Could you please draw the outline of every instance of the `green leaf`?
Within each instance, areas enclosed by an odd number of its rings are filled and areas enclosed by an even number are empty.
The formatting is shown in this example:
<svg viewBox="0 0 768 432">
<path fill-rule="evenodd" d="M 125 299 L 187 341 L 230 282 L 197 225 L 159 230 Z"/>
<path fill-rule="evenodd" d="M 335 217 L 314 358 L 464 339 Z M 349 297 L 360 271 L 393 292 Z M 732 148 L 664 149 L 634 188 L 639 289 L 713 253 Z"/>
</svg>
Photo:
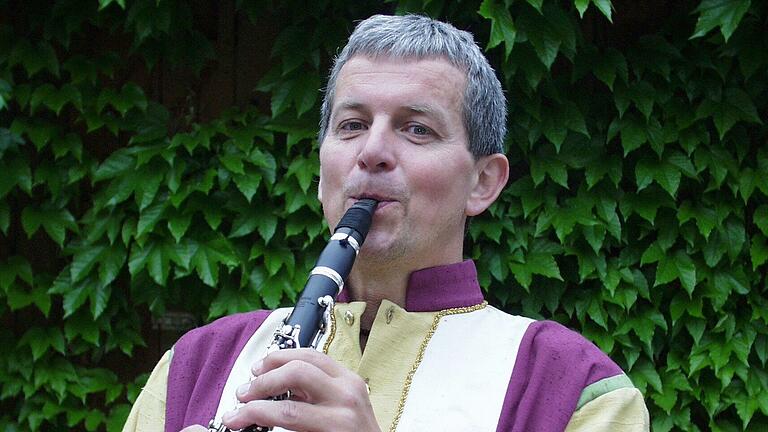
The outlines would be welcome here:
<svg viewBox="0 0 768 432">
<path fill-rule="evenodd" d="M 74 314 L 71 318 L 66 320 L 64 324 L 64 333 L 67 341 L 72 342 L 78 336 L 82 337 L 83 340 L 88 342 L 95 346 L 99 346 L 99 327 L 96 321 L 88 313 L 84 311 L 79 313 Z"/>
<path fill-rule="evenodd" d="M 768 237 L 768 204 L 763 204 L 758 207 L 754 212 L 753 217 L 753 221 L 756 226 L 760 229 L 764 236 Z"/>
<path fill-rule="evenodd" d="M 121 432 L 126 421 L 130 413 L 131 406 L 127 404 L 119 404 L 112 409 L 106 419 L 107 432 Z"/>
<path fill-rule="evenodd" d="M 46 232 L 59 246 L 63 246 L 65 239 L 67 229 L 76 233 L 78 230 L 74 217 L 67 209 L 58 209 L 60 210 L 47 211 L 44 215 L 43 226 Z"/>
<path fill-rule="evenodd" d="M 149 254 L 147 258 L 147 269 L 150 276 L 158 285 L 162 286 L 166 284 L 170 269 L 168 249 L 164 244 L 163 247 L 155 247 Z"/>
<path fill-rule="evenodd" d="M 528 4 L 529 4 L 533 7 L 540 13 L 542 13 L 542 7 L 544 0 L 526 0 Z"/>
<path fill-rule="evenodd" d="M 102 245 L 93 245 L 95 246 L 84 247 L 75 253 L 70 270 L 70 277 L 73 284 L 84 279 L 88 275 L 95 264 L 100 260 L 102 255 L 106 249 L 106 247 Z"/>
<path fill-rule="evenodd" d="M 319 77 L 315 74 L 303 74 L 297 81 L 291 93 L 296 109 L 297 116 L 301 116 L 312 108 L 317 100 L 318 94 L 318 89 L 322 86 Z"/>
<path fill-rule="evenodd" d="M 77 228 L 74 218 L 68 210 L 64 209 L 55 210 L 41 209 L 35 209 L 27 206 L 22 212 L 22 225 L 29 238 L 38 230 L 41 224 L 52 239 L 61 246 L 64 244 L 66 228 L 76 232 Z"/>
<path fill-rule="evenodd" d="M 584 237 L 590 245 L 595 253 L 599 254 L 603 244 L 605 238 L 606 232 L 605 226 L 597 225 L 583 227 L 582 230 Z"/>
<path fill-rule="evenodd" d="M 752 263 L 753 270 L 755 270 L 767 261 L 768 261 L 768 245 L 766 242 L 765 238 L 759 235 L 754 235 L 751 240 L 750 255 Z"/>
<path fill-rule="evenodd" d="M 574 0 L 574 4 L 576 8 L 579 13 L 579 16 L 582 18 L 588 7 L 590 3 L 590 0 Z"/>
<path fill-rule="evenodd" d="M 654 287 L 663 284 L 670 282 L 675 279 L 679 276 L 677 268 L 673 259 L 665 257 L 659 261 L 656 271 L 656 276 L 654 284 Z"/>
<path fill-rule="evenodd" d="M 519 263 L 511 262 L 508 267 L 517 281 L 524 287 L 528 288 L 532 280 L 532 275 L 537 274 L 563 281 L 559 267 L 554 258 L 551 254 L 531 253 L 525 257 L 525 263 Z"/>
<path fill-rule="evenodd" d="M 725 225 L 726 226 L 720 228 L 719 231 L 722 241 L 725 243 L 729 257 L 732 262 L 736 261 L 745 245 L 746 239 L 745 229 L 742 223 L 732 219 L 728 220 Z"/>
<path fill-rule="evenodd" d="M 608 86 L 609 90 L 613 90 L 614 83 L 617 73 L 622 78 L 623 82 L 627 82 L 628 70 L 627 62 L 622 53 L 614 49 L 610 48 L 595 58 L 592 71 L 597 78 Z"/>
<path fill-rule="evenodd" d="M 30 114 L 34 114 L 37 108 L 48 100 L 51 96 L 57 89 L 50 83 L 46 83 L 36 88 L 31 97 L 29 102 L 30 110 Z"/>
<path fill-rule="evenodd" d="M 696 110 L 696 118 L 699 119 L 711 116 L 715 124 L 720 139 L 722 140 L 726 133 L 739 121 L 743 121 L 762 124 L 751 97 L 742 89 L 729 87 L 723 93 L 719 99 L 705 99 Z"/>
<path fill-rule="evenodd" d="M 243 162 L 243 155 L 234 153 L 234 154 L 219 155 L 219 159 L 224 167 L 233 173 L 238 174 L 244 175 L 245 174 Z"/>
<path fill-rule="evenodd" d="M 269 243 L 270 240 L 274 235 L 277 226 L 278 220 L 274 215 L 268 215 L 258 219 L 258 231 L 260 236 L 264 239 L 264 244 Z"/>
<path fill-rule="evenodd" d="M 45 68 L 55 76 L 59 77 L 59 63 L 54 48 L 47 42 L 43 41 L 34 46 L 24 39 L 21 39 L 21 41 L 15 45 L 9 56 L 9 62 L 11 66 L 21 63 L 26 70 L 29 77 L 32 77 Z"/>
<path fill-rule="evenodd" d="M 669 196 L 675 197 L 680 184 L 681 174 L 678 168 L 670 164 L 666 163 L 658 166 L 654 174 L 654 178 L 661 187 L 671 195 Z"/>
<path fill-rule="evenodd" d="M 231 245 L 225 238 L 216 238 L 205 243 L 201 243 L 191 262 L 203 282 L 210 286 L 215 287 L 218 281 L 219 269 L 219 265 L 223 264 L 229 267 L 235 266 L 238 263 Z"/>
<path fill-rule="evenodd" d="M 657 262 L 664 258 L 665 254 L 657 242 L 654 242 L 645 250 L 642 256 L 640 261 L 641 265 Z"/>
<path fill-rule="evenodd" d="M 641 377 L 642 381 L 651 385 L 656 392 L 662 393 L 663 391 L 661 379 L 653 364 L 647 361 L 639 361 L 632 369 L 632 375 Z"/>
<path fill-rule="evenodd" d="M 264 302 L 269 308 L 274 308 L 278 307 L 283 296 L 288 290 L 285 281 L 281 284 L 277 283 L 273 277 L 270 281 L 259 286 L 257 291 Z"/>
<path fill-rule="evenodd" d="M 647 141 L 646 133 L 644 127 L 636 121 L 630 118 L 626 118 L 620 122 L 621 126 L 620 132 L 621 142 L 624 152 L 625 157 L 632 151 L 638 148 Z"/>
<path fill-rule="evenodd" d="M 641 159 L 637 164 L 635 168 L 635 174 L 636 180 L 637 188 L 638 192 L 648 186 L 652 182 L 654 177 L 657 170 L 657 167 L 653 160 L 649 159 Z"/>
<path fill-rule="evenodd" d="M 640 81 L 633 83 L 629 91 L 630 98 L 637 108 L 643 115 L 647 121 L 648 121 L 652 112 L 654 101 L 653 95 L 657 93 L 655 90 L 647 81 Z"/>
<path fill-rule="evenodd" d="M 0 200 L 0 231 L 5 235 L 7 235 L 10 224 L 10 208 L 9 203 L 5 200 Z"/>
<path fill-rule="evenodd" d="M 249 168 L 248 170 L 248 174 L 242 175 L 237 174 L 233 177 L 236 185 L 248 202 L 250 202 L 257 191 L 261 180 L 261 175 L 256 171 Z"/>
<path fill-rule="evenodd" d="M 696 269 L 694 264 L 690 257 L 682 251 L 679 251 L 672 257 L 667 256 L 660 259 L 657 266 L 656 279 L 654 286 L 656 286 L 670 282 L 677 278 L 690 296 L 692 293 L 696 284 Z"/>
<path fill-rule="evenodd" d="M 489 41 L 486 50 L 493 48 L 504 42 L 505 46 L 505 56 L 508 57 L 514 46 L 516 38 L 516 27 L 508 8 L 504 5 L 500 4 L 493 0 L 484 0 L 479 8 L 478 13 L 484 18 L 491 20 L 491 29 Z"/>
<path fill-rule="evenodd" d="M 319 169 L 319 167 L 315 161 L 315 159 L 301 158 L 293 160 L 289 166 L 286 175 L 289 176 L 294 176 L 298 181 L 299 185 L 304 193 L 308 192 L 311 183 Z"/>
<path fill-rule="evenodd" d="M 211 304 L 209 310 L 209 319 L 227 314 L 231 314 L 251 311 L 258 308 L 258 304 L 251 299 L 250 296 L 243 292 L 229 289 L 219 290 L 218 294 Z"/>
<path fill-rule="evenodd" d="M 743 17 L 749 9 L 752 0 L 702 0 L 695 12 L 699 13 L 697 24 L 691 39 L 703 36 L 716 27 L 720 27 L 721 32 L 726 42 L 729 39 L 738 26 Z"/>
<path fill-rule="evenodd" d="M 280 269 L 283 267 L 289 276 L 293 276 L 295 269 L 295 258 L 294 254 L 290 249 L 284 248 L 278 248 L 270 253 L 266 254 L 264 258 L 266 267 L 268 271 L 269 276 L 273 276 L 277 274 Z"/>
<path fill-rule="evenodd" d="M 148 168 L 140 174 L 141 181 L 136 183 L 134 195 L 139 211 L 143 211 L 154 201 L 163 178 L 163 172 L 157 169 Z M 166 199 L 161 195 L 160 199 L 164 201 Z"/>
<path fill-rule="evenodd" d="M 130 170 L 133 170 L 135 166 L 135 158 L 127 152 L 119 150 L 111 154 L 99 167 L 93 175 L 93 181 L 96 182 L 103 180 L 117 177 L 126 173 Z"/>
<path fill-rule="evenodd" d="M 608 20 L 608 21 L 612 23 L 612 4 L 611 0 L 592 0 L 592 2 Z"/>
<path fill-rule="evenodd" d="M 675 256 L 675 265 L 677 268 L 679 280 L 690 296 L 692 294 L 696 284 L 696 267 L 689 255 L 682 251 L 678 251 Z"/>
<path fill-rule="evenodd" d="M 499 281 L 504 281 L 506 277 L 507 270 L 504 266 L 502 262 L 502 257 L 497 253 L 490 253 L 489 268 L 492 276 Z"/>
<path fill-rule="evenodd" d="M 105 286 L 113 282 L 117 277 L 125 264 L 127 252 L 124 246 L 120 243 L 116 243 L 103 255 L 103 259 L 99 264 L 99 280 L 102 286 Z"/>
<path fill-rule="evenodd" d="M 85 420 L 85 427 L 88 432 L 96 431 L 99 426 L 106 421 L 106 416 L 102 411 L 96 410 L 90 410 L 87 414 Z"/>
<path fill-rule="evenodd" d="M 131 107 L 136 107 L 142 111 L 146 111 L 148 107 L 148 103 L 146 97 L 142 88 L 136 84 L 130 82 L 125 84 L 121 90 L 120 97 L 117 103 L 114 107 L 124 115 Z"/>
<path fill-rule="evenodd" d="M 706 321 L 701 319 L 690 319 L 686 321 L 686 328 L 693 339 L 695 345 L 699 345 L 702 336 L 706 328 Z"/>
<path fill-rule="evenodd" d="M 743 170 L 739 176 L 738 180 L 739 188 L 739 193 L 743 200 L 746 205 L 748 201 L 755 189 L 756 183 L 755 172 L 750 168 L 748 167 Z"/>
<path fill-rule="evenodd" d="M 52 143 L 52 148 L 54 153 L 55 159 L 59 159 L 71 153 L 79 162 L 82 162 L 82 141 L 79 135 L 72 133 L 70 133 L 62 137 L 56 137 Z"/>
<path fill-rule="evenodd" d="M 155 241 L 150 241 L 142 247 L 135 243 L 132 244 L 129 260 L 129 271 L 131 275 L 135 277 L 146 265 L 147 260 L 150 254 L 155 248 Z"/>
<path fill-rule="evenodd" d="M 17 346 L 29 346 L 32 352 L 33 361 L 39 360 L 42 356 L 47 351 L 51 344 L 45 330 L 40 327 L 33 327 L 26 331 L 19 341 Z M 56 328 L 51 330 L 57 330 Z"/>
<path fill-rule="evenodd" d="M 116 4 L 120 6 L 120 8 L 125 9 L 125 0 L 99 0 L 99 8 L 100 12 L 102 10 L 111 4 Z"/>
<path fill-rule="evenodd" d="M 547 21 L 541 16 L 536 15 L 520 26 L 526 28 L 528 38 L 535 51 L 536 55 L 543 65 L 549 70 L 554 62 L 560 49 L 561 39 L 557 37 L 555 29 L 551 28 Z"/>
<path fill-rule="evenodd" d="M 167 205 L 167 201 L 162 200 L 146 208 L 140 215 L 137 226 L 137 231 L 136 236 L 140 237 L 151 231 L 163 216 Z"/>
<path fill-rule="evenodd" d="M 172 216 L 168 218 L 167 226 L 172 235 L 178 243 L 187 231 L 191 223 L 192 219 L 192 214 L 180 214 L 177 212 Z"/>
<path fill-rule="evenodd" d="M 89 294 L 90 308 L 93 319 L 98 319 L 105 310 L 110 298 L 112 289 L 110 285 L 98 284 L 94 284 Z"/>
<path fill-rule="evenodd" d="M 73 85 L 68 83 L 63 85 L 55 96 L 53 101 L 49 101 L 48 106 L 55 111 L 58 116 L 61 109 L 66 103 L 71 103 L 73 107 L 80 111 L 83 109 L 83 100 L 81 91 Z"/>
</svg>

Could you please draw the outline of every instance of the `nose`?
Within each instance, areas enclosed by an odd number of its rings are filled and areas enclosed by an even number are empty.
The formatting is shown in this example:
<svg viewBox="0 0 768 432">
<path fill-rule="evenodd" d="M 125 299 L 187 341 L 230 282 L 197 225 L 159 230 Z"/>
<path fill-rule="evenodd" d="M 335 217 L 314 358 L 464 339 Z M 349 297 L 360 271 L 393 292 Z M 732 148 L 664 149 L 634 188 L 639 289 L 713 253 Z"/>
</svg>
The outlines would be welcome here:
<svg viewBox="0 0 768 432">
<path fill-rule="evenodd" d="M 396 164 L 395 146 L 396 142 L 396 136 L 390 129 L 381 124 L 373 124 L 365 138 L 363 146 L 358 155 L 357 163 L 359 168 L 370 172 L 387 171 L 393 169 Z"/>
</svg>

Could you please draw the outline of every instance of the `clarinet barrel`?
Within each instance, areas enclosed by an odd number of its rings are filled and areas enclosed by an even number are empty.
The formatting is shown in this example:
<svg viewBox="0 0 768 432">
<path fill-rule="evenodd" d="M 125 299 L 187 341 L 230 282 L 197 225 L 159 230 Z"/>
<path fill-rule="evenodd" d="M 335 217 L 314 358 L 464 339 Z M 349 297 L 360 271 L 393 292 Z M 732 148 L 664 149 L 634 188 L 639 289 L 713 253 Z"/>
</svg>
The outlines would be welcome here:
<svg viewBox="0 0 768 432">
<path fill-rule="evenodd" d="M 317 333 L 321 330 L 322 318 L 326 309 L 324 300 L 328 295 L 334 300 L 341 291 L 369 229 L 377 201 L 370 199 L 364 199 L 356 202 L 343 216 L 337 225 L 330 240 L 320 255 L 291 314 L 286 321 L 285 325 L 299 329 L 298 340 L 298 347 L 310 347 L 317 338 Z M 292 348 L 296 346 L 279 346 L 279 349 Z"/>
</svg>

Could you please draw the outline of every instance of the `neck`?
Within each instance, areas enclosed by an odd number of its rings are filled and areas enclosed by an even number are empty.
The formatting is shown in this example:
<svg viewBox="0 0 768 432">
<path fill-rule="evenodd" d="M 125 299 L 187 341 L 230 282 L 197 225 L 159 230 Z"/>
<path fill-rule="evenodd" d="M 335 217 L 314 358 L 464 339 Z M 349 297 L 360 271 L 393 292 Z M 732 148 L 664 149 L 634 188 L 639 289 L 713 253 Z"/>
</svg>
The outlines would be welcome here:
<svg viewBox="0 0 768 432">
<path fill-rule="evenodd" d="M 366 302 L 366 307 L 360 322 L 362 330 L 370 330 L 382 300 L 386 299 L 404 308 L 408 281 L 411 270 L 397 270 L 393 266 L 383 265 L 368 266 L 364 261 L 360 260 L 355 265 L 347 281 L 351 300 Z"/>
</svg>

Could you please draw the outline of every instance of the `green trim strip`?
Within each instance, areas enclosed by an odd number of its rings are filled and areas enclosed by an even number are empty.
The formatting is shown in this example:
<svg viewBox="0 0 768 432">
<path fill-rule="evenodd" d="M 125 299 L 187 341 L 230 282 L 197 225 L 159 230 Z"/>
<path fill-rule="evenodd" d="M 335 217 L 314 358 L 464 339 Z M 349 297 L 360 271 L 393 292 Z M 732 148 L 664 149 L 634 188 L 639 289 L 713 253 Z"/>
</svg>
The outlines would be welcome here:
<svg viewBox="0 0 768 432">
<path fill-rule="evenodd" d="M 582 392 L 576 408 L 577 410 L 587 403 L 605 394 L 617 389 L 624 388 L 635 388 L 628 376 L 624 374 L 618 375 L 600 380 L 584 388 Z"/>
</svg>

